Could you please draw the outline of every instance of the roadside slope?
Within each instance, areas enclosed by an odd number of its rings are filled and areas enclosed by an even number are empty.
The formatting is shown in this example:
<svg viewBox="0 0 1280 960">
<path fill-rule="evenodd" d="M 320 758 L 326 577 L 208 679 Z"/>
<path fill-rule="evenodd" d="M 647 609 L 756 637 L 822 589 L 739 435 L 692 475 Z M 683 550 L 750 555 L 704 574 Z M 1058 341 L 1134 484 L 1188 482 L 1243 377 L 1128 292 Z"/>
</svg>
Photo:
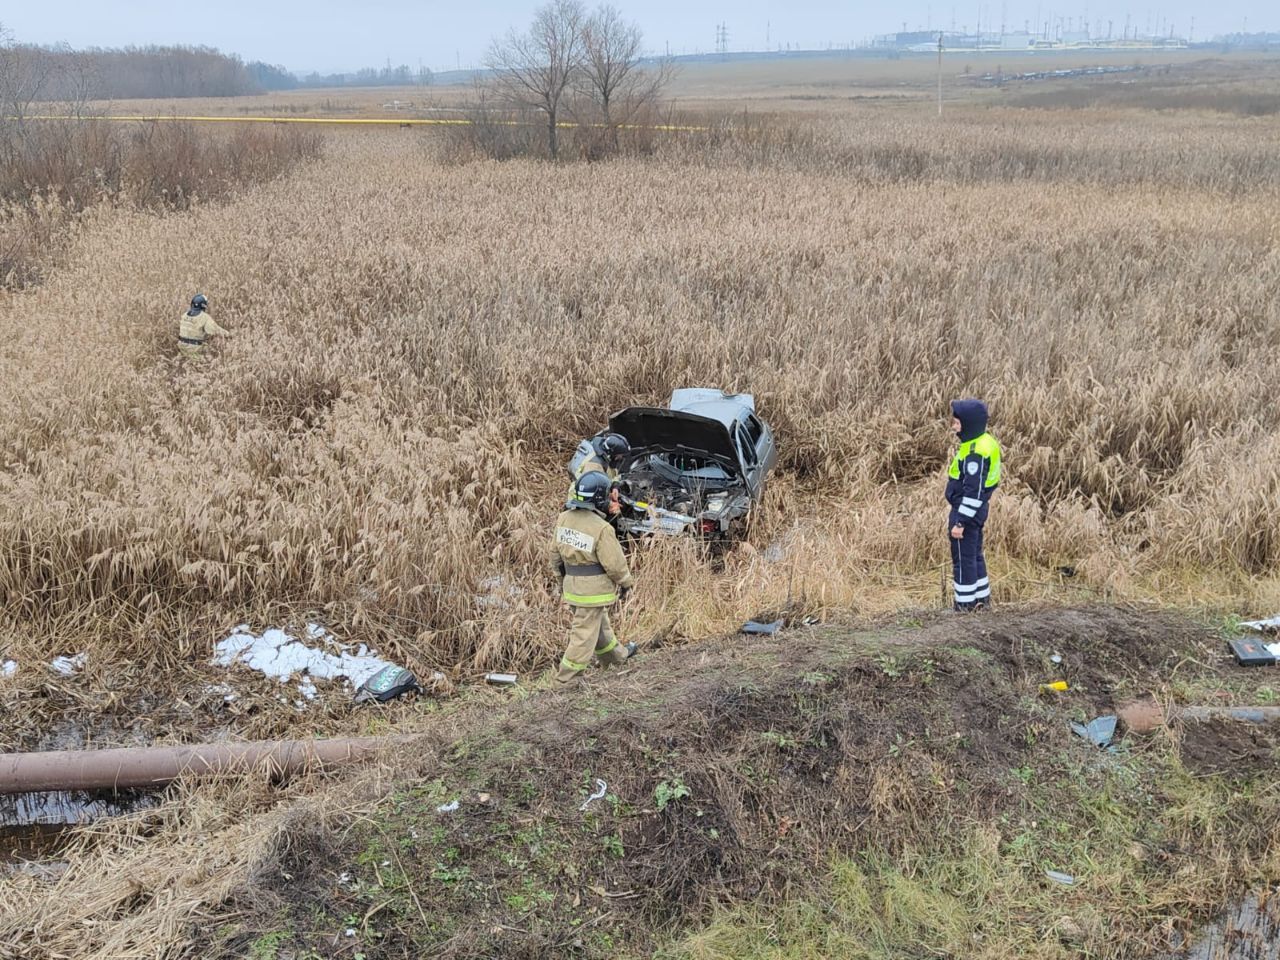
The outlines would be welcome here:
<svg viewBox="0 0 1280 960">
<path fill-rule="evenodd" d="M 820 956 L 845 934 L 850 955 L 890 957 L 936 952 L 988 957 L 1142 956 L 1169 947 L 1232 893 L 1274 874 L 1279 801 L 1272 783 L 1276 745 L 1269 739 L 1201 778 L 1202 756 L 1218 756 L 1211 731 L 1174 729 L 1105 754 L 1072 735 L 1067 721 L 1089 718 L 1145 693 L 1196 699 L 1258 678 L 1224 671 L 1214 629 L 1169 614 L 1099 608 L 1008 613 L 857 633 L 832 627 L 802 630 L 768 641 L 732 641 L 658 653 L 575 694 L 540 691 L 498 710 L 494 697 L 445 717 L 400 766 L 421 772 L 378 787 L 334 822 L 296 818 L 284 841 L 222 911 L 228 922 L 197 939 L 190 956 L 473 957 L 647 956 Z M 743 945 L 743 929 L 789 937 L 826 944 L 817 952 L 770 952 Z M 759 918 L 819 903 L 798 927 Z M 1071 692 L 1046 699 L 1037 686 L 1059 675 L 1071 682 Z M 1077 878 L 1067 889 L 1046 878 L 1046 867 Z M 607 794 L 583 809 L 601 779 Z M 847 886 L 851 869 L 859 879 L 852 901 Z"/>
</svg>

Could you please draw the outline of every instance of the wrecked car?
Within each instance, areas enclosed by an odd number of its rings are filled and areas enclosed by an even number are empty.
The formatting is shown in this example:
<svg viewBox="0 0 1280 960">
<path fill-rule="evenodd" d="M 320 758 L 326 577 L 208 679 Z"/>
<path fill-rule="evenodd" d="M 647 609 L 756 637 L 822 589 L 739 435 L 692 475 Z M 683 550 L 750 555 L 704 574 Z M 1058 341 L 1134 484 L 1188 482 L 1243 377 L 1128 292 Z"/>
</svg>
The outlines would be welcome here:
<svg viewBox="0 0 1280 960">
<path fill-rule="evenodd" d="M 607 430 L 626 437 L 632 450 L 619 469 L 618 486 L 623 511 L 617 520 L 618 532 L 635 536 L 693 534 L 716 538 L 737 534 L 753 506 L 761 500 L 767 476 L 778 460 L 773 430 L 757 416 L 752 395 L 730 394 L 714 389 L 689 388 L 674 390 L 668 408 L 629 407 L 612 415 Z M 583 441 L 569 465 L 571 475 L 591 450 L 590 441 Z"/>
</svg>

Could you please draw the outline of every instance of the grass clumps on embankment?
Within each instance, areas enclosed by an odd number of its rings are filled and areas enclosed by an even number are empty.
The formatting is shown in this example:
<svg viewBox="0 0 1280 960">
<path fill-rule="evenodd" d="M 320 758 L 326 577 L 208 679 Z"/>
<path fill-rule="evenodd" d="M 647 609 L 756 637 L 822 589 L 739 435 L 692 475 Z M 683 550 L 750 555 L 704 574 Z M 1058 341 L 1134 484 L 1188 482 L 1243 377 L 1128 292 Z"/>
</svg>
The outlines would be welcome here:
<svg viewBox="0 0 1280 960">
<path fill-rule="evenodd" d="M 1205 775 L 1177 729 L 1146 739 L 1126 738 L 1116 754 L 1100 751 L 1070 733 L 1068 720 L 1090 718 L 1144 692 L 1159 692 L 1174 669 L 1212 681 L 1211 669 L 1185 665 L 1188 653 L 1203 659 L 1213 632 L 1171 617 L 1099 610 L 1016 614 L 864 635 L 822 628 L 763 643 L 717 645 L 697 654 L 661 654 L 575 695 L 537 693 L 496 717 L 490 709 L 457 715 L 427 738 L 414 761 L 422 771 L 332 828 L 293 831 L 280 857 L 228 906 L 252 915 L 200 948 L 230 956 L 266 935 L 289 934 L 278 955 L 530 957 L 810 958 L 1155 956 L 1235 894 L 1272 875 L 1280 802 L 1267 757 L 1246 758 L 1225 774 Z M 1050 700 L 1038 694 L 1058 651 L 1073 691 Z M 600 778 L 607 794 L 581 810 Z M 1048 878 L 1047 869 L 1072 875 L 1071 887 Z"/>
</svg>

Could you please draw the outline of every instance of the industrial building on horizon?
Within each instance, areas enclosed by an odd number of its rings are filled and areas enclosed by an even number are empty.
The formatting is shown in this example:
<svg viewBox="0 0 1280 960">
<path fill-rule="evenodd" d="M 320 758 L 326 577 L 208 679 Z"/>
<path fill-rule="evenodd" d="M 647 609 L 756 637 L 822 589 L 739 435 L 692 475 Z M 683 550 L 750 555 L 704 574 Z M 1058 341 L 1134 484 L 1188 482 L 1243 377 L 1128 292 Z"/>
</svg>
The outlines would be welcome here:
<svg viewBox="0 0 1280 960">
<path fill-rule="evenodd" d="M 1122 37 L 1093 35 L 1090 30 L 1047 29 L 1037 34 L 1026 30 L 1009 32 L 975 32 L 926 30 L 904 31 L 876 36 L 871 42 L 871 48 L 888 51 L 917 52 L 935 52 L 941 43 L 943 50 L 1006 51 L 1011 52 L 1077 50 L 1085 49 L 1120 50 L 1184 49 L 1191 46 L 1189 39 L 1171 34 L 1165 36 L 1143 35 L 1126 31 Z"/>
</svg>

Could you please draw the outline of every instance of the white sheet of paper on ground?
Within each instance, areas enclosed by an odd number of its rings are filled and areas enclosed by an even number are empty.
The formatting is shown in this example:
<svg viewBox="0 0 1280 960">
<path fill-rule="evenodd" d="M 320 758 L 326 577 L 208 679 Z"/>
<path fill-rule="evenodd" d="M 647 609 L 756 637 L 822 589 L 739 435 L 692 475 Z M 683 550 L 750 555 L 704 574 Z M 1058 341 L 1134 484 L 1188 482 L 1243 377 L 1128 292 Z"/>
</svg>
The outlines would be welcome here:
<svg viewBox="0 0 1280 960">
<path fill-rule="evenodd" d="M 1264 620 L 1241 622 L 1240 627 L 1261 632 L 1268 631 L 1280 631 L 1280 614 L 1269 619 Z"/>
<path fill-rule="evenodd" d="M 375 656 L 363 643 L 357 646 L 354 653 L 316 624 L 309 624 L 306 631 L 307 644 L 280 629 L 270 629 L 260 634 L 254 634 L 245 626 L 238 627 L 231 635 L 216 644 L 213 664 L 228 667 L 239 664 L 285 683 L 298 676 L 298 692 L 307 700 L 314 699 L 318 692 L 314 681 L 343 679 L 353 688 L 357 688 L 372 675 L 390 664 Z"/>
<path fill-rule="evenodd" d="M 60 656 L 51 661 L 50 665 L 53 670 L 63 676 L 70 676 L 82 669 L 87 661 L 87 653 L 83 652 L 72 656 Z"/>
</svg>

